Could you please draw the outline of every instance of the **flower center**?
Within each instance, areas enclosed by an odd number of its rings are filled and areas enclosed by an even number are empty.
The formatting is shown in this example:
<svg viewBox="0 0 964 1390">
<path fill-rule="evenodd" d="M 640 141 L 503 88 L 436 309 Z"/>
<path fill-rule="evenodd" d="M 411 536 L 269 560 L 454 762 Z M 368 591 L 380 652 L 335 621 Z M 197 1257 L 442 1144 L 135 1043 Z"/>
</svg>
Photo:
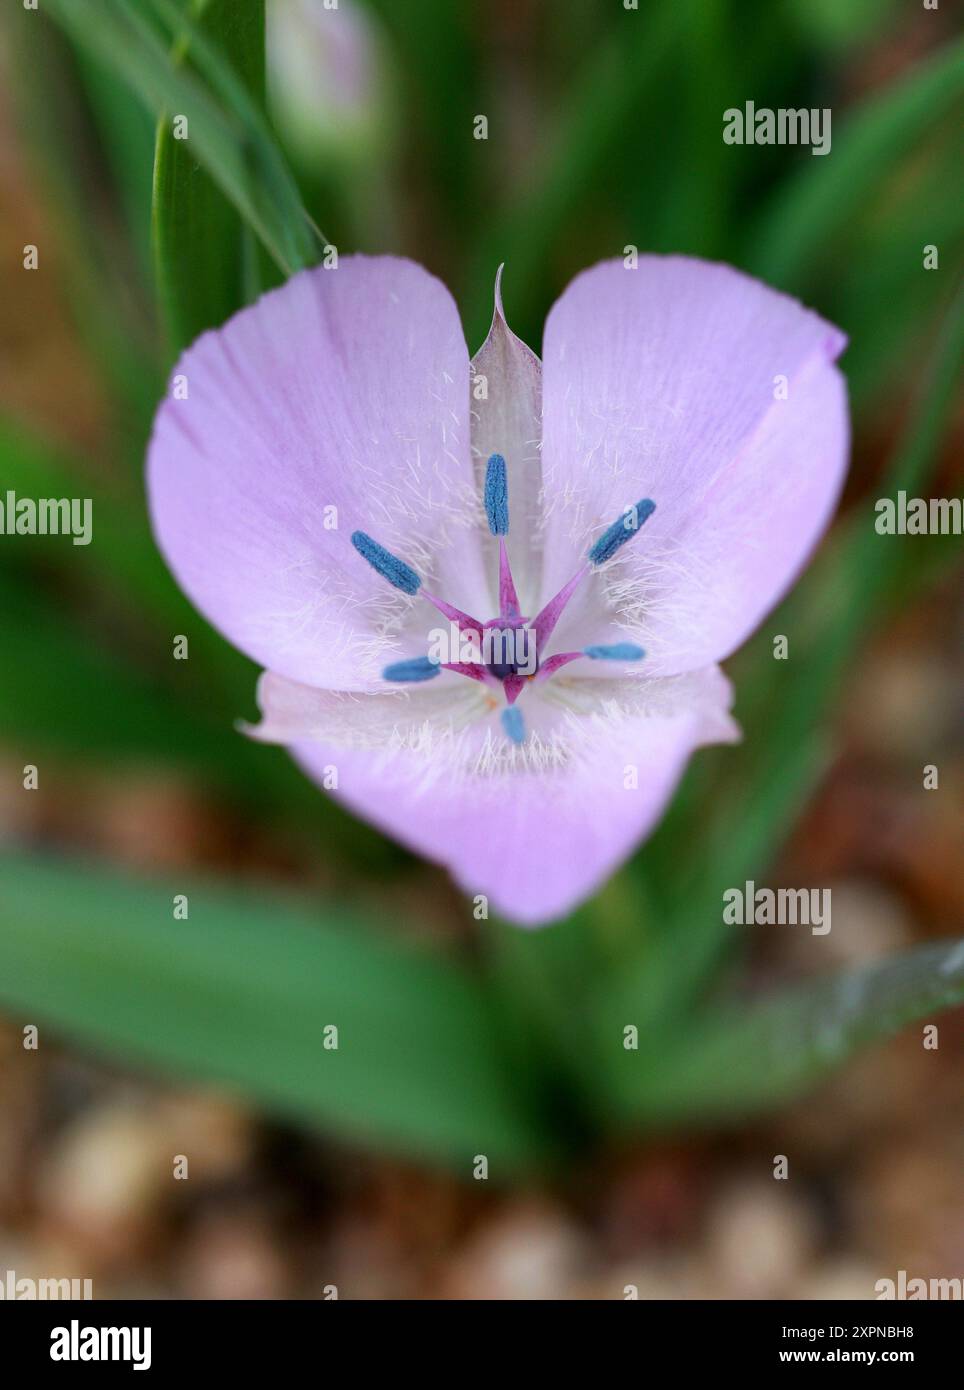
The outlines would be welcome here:
<svg viewBox="0 0 964 1390">
<path fill-rule="evenodd" d="M 520 671 L 520 662 L 514 661 L 491 661 L 486 663 L 486 668 L 496 679 L 503 681 L 508 677 L 518 675 Z M 506 632 L 505 636 L 512 636 Z"/>
<path fill-rule="evenodd" d="M 538 669 L 538 658 L 535 632 L 526 619 L 520 616 L 513 619 L 503 615 L 486 623 L 483 629 L 481 647 L 481 660 L 490 674 L 501 682 L 515 675 L 533 677 Z"/>
<path fill-rule="evenodd" d="M 576 659 L 639 661 L 644 655 L 643 649 L 631 642 L 591 645 L 576 651 L 560 652 L 543 659 L 542 652 L 573 593 L 585 577 L 607 563 L 636 534 L 655 509 L 655 502 L 646 498 L 629 507 L 597 539 L 587 552 L 586 562 L 532 620 L 522 617 L 504 540 L 509 528 L 508 481 L 504 456 L 495 453 L 488 459 L 484 488 L 484 503 L 490 533 L 499 538 L 499 616 L 484 623 L 425 590 L 417 571 L 358 529 L 350 536 L 355 549 L 387 583 L 412 597 L 419 594 L 450 620 L 453 630 L 469 640 L 472 659 L 445 661 L 424 656 L 387 665 L 382 674 L 389 682 L 407 684 L 432 679 L 445 669 L 503 690 L 507 704 L 500 716 L 504 734 L 512 743 L 523 744 L 526 738 L 525 721 L 515 703 L 528 680 L 547 680 L 558 670 Z"/>
</svg>

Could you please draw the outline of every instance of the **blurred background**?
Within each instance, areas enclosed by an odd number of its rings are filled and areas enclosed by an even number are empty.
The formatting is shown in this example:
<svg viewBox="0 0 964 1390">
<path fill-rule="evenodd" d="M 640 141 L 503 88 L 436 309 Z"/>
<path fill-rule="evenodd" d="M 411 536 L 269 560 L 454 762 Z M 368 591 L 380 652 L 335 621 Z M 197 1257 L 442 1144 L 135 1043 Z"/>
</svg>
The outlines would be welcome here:
<svg viewBox="0 0 964 1390">
<path fill-rule="evenodd" d="M 962 44 L 951 7 L 870 0 L 688 0 L 629 8 L 615 0 L 267 0 L 245 0 L 43 0 L 36 9 L 4 7 L 0 109 L 0 495 L 93 498 L 93 539 L 0 537 L 0 1273 L 93 1278 L 97 1296 L 411 1298 L 622 1298 L 629 1284 L 644 1298 L 872 1297 L 879 1278 L 964 1276 L 962 1013 L 952 938 L 964 931 L 961 538 L 876 536 L 873 503 L 884 495 L 961 496 L 960 341 Z M 446 877 L 340 811 L 276 750 L 241 739 L 233 721 L 254 715 L 255 669 L 195 616 L 154 552 L 141 476 L 152 415 L 176 350 L 321 250 L 326 238 L 340 250 L 407 253 L 441 275 L 458 299 L 471 352 L 483 341 L 500 261 L 509 322 L 538 351 L 545 312 L 575 271 L 632 246 L 725 259 L 798 296 L 845 330 L 854 428 L 853 470 L 835 530 L 786 606 L 730 664 L 745 745 L 699 753 L 667 820 L 631 863 L 570 921 L 533 935 L 473 915 Z M 744 881 L 832 888 L 833 932 L 723 927 L 720 892 Z M 745 103 L 832 109 L 832 151 L 723 144 L 723 110 Z M 191 111 L 189 151 L 170 141 L 170 111 Z M 790 633 L 791 661 L 773 662 L 776 633 Z M 922 1047 L 923 1024 L 938 1021 L 940 1046 Z M 190 660 L 171 660 L 176 635 L 189 636 Z M 923 791 L 924 766 L 939 767 L 939 790 Z M 775 1156 L 788 1156 L 789 1179 L 773 1181 Z"/>
</svg>

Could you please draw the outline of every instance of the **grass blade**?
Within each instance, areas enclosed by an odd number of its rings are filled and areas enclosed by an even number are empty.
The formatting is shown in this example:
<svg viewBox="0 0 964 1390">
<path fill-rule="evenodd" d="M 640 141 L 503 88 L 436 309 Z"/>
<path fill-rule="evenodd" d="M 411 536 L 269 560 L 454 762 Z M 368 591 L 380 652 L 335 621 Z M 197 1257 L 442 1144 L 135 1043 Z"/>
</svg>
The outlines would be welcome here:
<svg viewBox="0 0 964 1390">
<path fill-rule="evenodd" d="M 199 66 L 203 57 L 206 78 L 213 67 L 218 73 L 219 91 L 231 94 L 230 107 L 193 73 L 175 62 L 162 36 L 130 0 L 88 0 L 82 8 L 68 0 L 49 0 L 48 8 L 76 44 L 85 48 L 125 81 L 156 116 L 168 110 L 187 119 L 188 138 L 194 154 L 287 276 L 317 258 L 319 245 L 293 179 L 266 126 L 237 78 L 176 7 L 161 7 L 171 43 L 185 31 L 190 37 L 192 57 Z"/>
<path fill-rule="evenodd" d="M 206 329 L 221 324 L 247 301 L 247 226 L 193 153 L 190 140 L 176 139 L 169 111 L 157 123 L 154 165 L 152 230 L 157 288 L 170 346 L 177 353 Z M 254 101 L 263 102 L 264 76 L 264 2 L 257 0 L 239 9 L 231 0 L 210 0 L 199 9 L 198 28 L 218 44 L 223 58 L 232 64 Z M 174 62 L 189 64 L 191 43 L 186 39 L 177 45 Z"/>
</svg>

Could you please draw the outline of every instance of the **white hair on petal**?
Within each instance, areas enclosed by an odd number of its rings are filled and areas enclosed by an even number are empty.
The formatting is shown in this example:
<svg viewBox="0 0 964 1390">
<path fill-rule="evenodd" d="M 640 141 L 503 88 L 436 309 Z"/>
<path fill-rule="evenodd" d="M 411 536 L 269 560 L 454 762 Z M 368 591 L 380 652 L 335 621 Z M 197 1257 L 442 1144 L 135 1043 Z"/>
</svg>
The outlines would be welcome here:
<svg viewBox="0 0 964 1390">
<path fill-rule="evenodd" d="M 659 678 L 626 675 L 609 678 L 560 678 L 537 688 L 527 706 L 528 736 L 521 745 L 506 739 L 493 716 L 500 707 L 481 685 L 440 677 L 430 686 L 387 690 L 378 694 L 318 691 L 266 672 L 258 691 L 264 722 L 250 733 L 263 741 L 286 743 L 312 742 L 373 753 L 375 773 L 382 771 L 388 779 L 401 769 L 417 794 L 426 793 L 439 784 L 462 787 L 466 793 L 511 794 L 521 778 L 550 776 L 564 770 L 590 774 L 602 755 L 631 753 L 640 719 L 695 720 L 694 736 L 698 742 L 732 741 L 739 733 L 728 713 L 730 685 L 716 667 L 682 676 Z"/>
</svg>

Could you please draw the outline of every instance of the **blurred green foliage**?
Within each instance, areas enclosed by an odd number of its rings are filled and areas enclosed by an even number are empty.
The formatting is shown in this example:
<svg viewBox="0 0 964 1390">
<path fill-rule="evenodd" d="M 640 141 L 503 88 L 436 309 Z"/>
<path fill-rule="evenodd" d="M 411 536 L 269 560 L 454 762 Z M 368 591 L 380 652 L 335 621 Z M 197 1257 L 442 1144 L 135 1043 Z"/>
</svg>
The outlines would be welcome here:
<svg viewBox="0 0 964 1390">
<path fill-rule="evenodd" d="M 964 101 L 964 44 L 916 32 L 945 18 L 861 0 L 681 0 L 676 4 L 567 1 L 501 8 L 448 0 L 369 0 L 365 8 L 378 41 L 380 95 L 392 94 L 375 153 L 356 142 L 315 170 L 282 149 L 265 106 L 263 0 L 46 0 L 40 13 L 13 8 L 5 20 L 27 148 L 57 229 L 64 286 L 111 419 L 107 458 L 77 457 L 11 418 L 0 419 L 0 485 L 41 496 L 83 491 L 94 499 L 96 543 L 85 551 L 5 547 L 0 555 L 0 637 L 8 654 L 0 690 L 4 737 L 33 761 L 47 752 L 102 766 L 129 759 L 186 770 L 269 835 L 316 845 L 346 876 L 396 890 L 411 872 L 407 857 L 315 791 L 281 753 L 237 738 L 231 723 L 252 708 L 255 670 L 195 616 L 162 565 L 149 533 L 140 481 L 144 448 L 171 355 L 284 275 L 319 258 L 324 243 L 413 255 L 452 284 L 474 350 L 488 325 L 495 266 L 506 261 L 505 300 L 512 325 L 538 349 L 545 313 L 572 272 L 630 246 L 724 258 L 811 302 L 850 334 L 847 358 L 858 440 L 894 392 L 917 401 L 882 488 L 926 488 L 946 427 L 961 348 L 960 268 L 964 229 L 955 140 Z M 191 898 L 191 925 L 170 922 L 170 891 L 43 858 L 6 857 L 0 894 L 0 999 L 125 1056 L 229 1082 L 286 1112 L 462 1165 L 480 1148 L 509 1168 L 549 1162 L 561 1147 L 621 1126 L 735 1115 L 793 1092 L 862 1043 L 964 997 L 955 949 L 915 953 L 841 982 L 816 985 L 735 1013 L 702 1002 L 736 943 L 719 918 L 720 885 L 764 873 L 827 763 L 832 703 L 873 626 L 953 559 L 941 537 L 923 539 L 883 571 L 867 499 L 859 497 L 771 629 L 791 634 L 798 656 L 791 676 L 773 664 L 765 631 L 736 660 L 743 751 L 701 754 L 659 831 L 623 872 L 568 922 L 534 935 L 489 923 L 472 958 L 431 957 L 398 945 L 357 909 L 310 906 L 214 885 Z M 722 111 L 751 97 L 760 105 L 833 107 L 833 153 L 722 144 Z M 359 1044 L 326 1054 L 320 1034 L 333 1021 Z M 173 634 L 190 634 L 189 670 L 169 660 Z M 894 75 L 869 83 L 862 62 L 873 49 Z M 171 113 L 188 115 L 191 151 L 172 138 Z M 922 271 L 926 243 L 940 244 L 941 272 Z M 640 1053 L 621 1048 L 626 1023 L 640 1028 Z M 476 114 L 488 115 L 489 140 L 472 138 Z M 904 63 L 905 41 L 924 55 Z"/>
</svg>

